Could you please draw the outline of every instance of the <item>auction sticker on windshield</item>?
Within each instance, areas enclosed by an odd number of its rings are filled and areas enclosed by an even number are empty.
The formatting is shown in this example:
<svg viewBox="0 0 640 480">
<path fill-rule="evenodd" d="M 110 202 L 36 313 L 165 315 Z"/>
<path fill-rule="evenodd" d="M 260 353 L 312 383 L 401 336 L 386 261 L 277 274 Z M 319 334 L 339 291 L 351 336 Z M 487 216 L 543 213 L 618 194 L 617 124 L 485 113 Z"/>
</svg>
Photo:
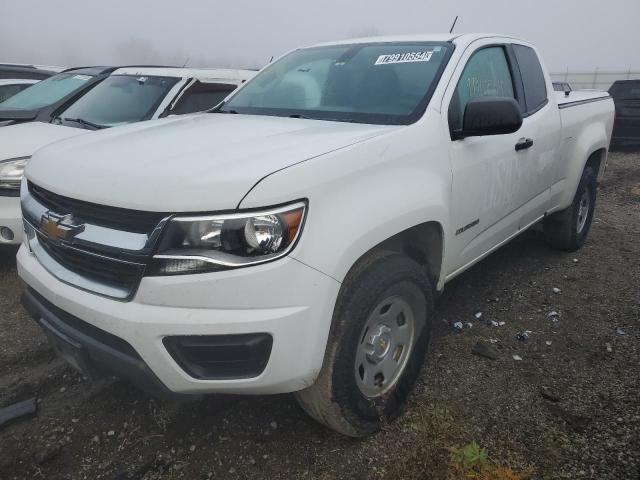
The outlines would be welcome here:
<svg viewBox="0 0 640 480">
<path fill-rule="evenodd" d="M 416 52 L 411 52 L 401 53 L 382 55 L 379 56 L 374 65 L 380 65 L 401 63 L 422 62 L 428 62 L 433 54 L 433 51 L 420 51 Z"/>
</svg>

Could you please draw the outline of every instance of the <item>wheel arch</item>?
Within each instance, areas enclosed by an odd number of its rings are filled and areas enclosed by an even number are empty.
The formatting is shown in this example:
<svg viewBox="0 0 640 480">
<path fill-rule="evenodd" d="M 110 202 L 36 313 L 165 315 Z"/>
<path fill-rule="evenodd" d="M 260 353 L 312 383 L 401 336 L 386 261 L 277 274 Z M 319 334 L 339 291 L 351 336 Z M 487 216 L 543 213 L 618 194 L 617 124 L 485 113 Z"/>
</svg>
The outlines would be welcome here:
<svg viewBox="0 0 640 480">
<path fill-rule="evenodd" d="M 602 180 L 602 177 L 606 168 L 607 155 L 608 151 L 605 147 L 599 147 L 589 153 L 586 159 L 583 169 L 590 165 L 593 168 L 596 174 L 598 181 Z"/>
<path fill-rule="evenodd" d="M 361 255 L 351 266 L 348 271 L 345 280 L 353 275 L 363 263 L 367 263 L 371 257 L 375 257 L 384 252 L 392 252 L 402 254 L 413 260 L 426 270 L 431 284 L 436 291 L 442 290 L 445 277 L 442 272 L 444 255 L 444 231 L 442 225 L 436 221 L 427 221 L 401 231 L 380 242 Z"/>
</svg>

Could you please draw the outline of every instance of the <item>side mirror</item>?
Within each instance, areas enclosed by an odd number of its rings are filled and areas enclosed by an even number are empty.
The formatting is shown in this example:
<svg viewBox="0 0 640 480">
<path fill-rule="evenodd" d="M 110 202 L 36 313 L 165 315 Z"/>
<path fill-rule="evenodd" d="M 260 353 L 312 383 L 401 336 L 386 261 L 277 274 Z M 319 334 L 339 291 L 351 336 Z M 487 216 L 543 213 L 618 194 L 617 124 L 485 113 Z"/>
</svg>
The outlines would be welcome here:
<svg viewBox="0 0 640 480">
<path fill-rule="evenodd" d="M 570 95 L 571 91 L 571 89 L 567 86 L 565 86 L 564 91 L 565 98 L 566 97 L 568 97 Z"/>
<path fill-rule="evenodd" d="M 465 107 L 462 130 L 453 133 L 454 139 L 462 139 L 468 137 L 476 136 L 499 135 L 513 133 L 520 129 L 523 121 L 522 114 L 519 104 L 512 98 L 504 98 L 500 97 L 494 98 L 478 97 L 469 100 Z"/>
</svg>

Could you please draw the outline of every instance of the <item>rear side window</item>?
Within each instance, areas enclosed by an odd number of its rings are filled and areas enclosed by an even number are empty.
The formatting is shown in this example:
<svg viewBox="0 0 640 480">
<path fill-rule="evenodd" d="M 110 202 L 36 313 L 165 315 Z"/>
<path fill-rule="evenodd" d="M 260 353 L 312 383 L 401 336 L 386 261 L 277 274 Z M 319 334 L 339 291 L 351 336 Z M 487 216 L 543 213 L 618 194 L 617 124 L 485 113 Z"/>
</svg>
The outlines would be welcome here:
<svg viewBox="0 0 640 480">
<path fill-rule="evenodd" d="M 452 131 L 461 129 L 464 110 L 469 100 L 478 97 L 500 97 L 515 98 L 512 77 L 503 47 L 497 46 L 483 48 L 474 53 L 468 61 L 462 73 L 451 101 L 449 109 L 449 123 Z"/>
<path fill-rule="evenodd" d="M 523 45 L 514 44 L 513 47 L 520 70 L 523 82 L 526 108 L 526 113 L 530 113 L 542 107 L 547 101 L 547 96 L 546 83 L 543 71 L 535 51 L 531 48 Z"/>
<path fill-rule="evenodd" d="M 236 87 L 236 85 L 230 84 L 223 84 L 205 83 L 197 81 L 193 86 L 189 88 L 179 100 L 170 113 L 177 115 L 204 111 L 213 108 L 225 99 Z"/>
</svg>

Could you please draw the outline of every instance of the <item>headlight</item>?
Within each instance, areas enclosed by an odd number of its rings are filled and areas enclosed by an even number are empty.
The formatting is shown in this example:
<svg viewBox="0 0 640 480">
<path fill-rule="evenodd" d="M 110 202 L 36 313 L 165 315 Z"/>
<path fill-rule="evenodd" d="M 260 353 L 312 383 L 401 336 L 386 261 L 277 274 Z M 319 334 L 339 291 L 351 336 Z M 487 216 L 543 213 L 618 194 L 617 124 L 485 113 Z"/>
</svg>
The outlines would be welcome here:
<svg viewBox="0 0 640 480">
<path fill-rule="evenodd" d="M 24 172 L 24 170 L 30 157 L 22 157 L 1 161 L 0 162 L 0 189 L 19 191 L 21 182 Z"/>
<path fill-rule="evenodd" d="M 257 211 L 209 216 L 172 217 L 164 229 L 157 252 L 147 270 L 146 275 L 170 275 L 208 272 L 242 267 L 266 262 L 282 257 L 292 250 L 302 230 L 306 211 L 306 202 L 297 202 L 285 206 Z"/>
</svg>

